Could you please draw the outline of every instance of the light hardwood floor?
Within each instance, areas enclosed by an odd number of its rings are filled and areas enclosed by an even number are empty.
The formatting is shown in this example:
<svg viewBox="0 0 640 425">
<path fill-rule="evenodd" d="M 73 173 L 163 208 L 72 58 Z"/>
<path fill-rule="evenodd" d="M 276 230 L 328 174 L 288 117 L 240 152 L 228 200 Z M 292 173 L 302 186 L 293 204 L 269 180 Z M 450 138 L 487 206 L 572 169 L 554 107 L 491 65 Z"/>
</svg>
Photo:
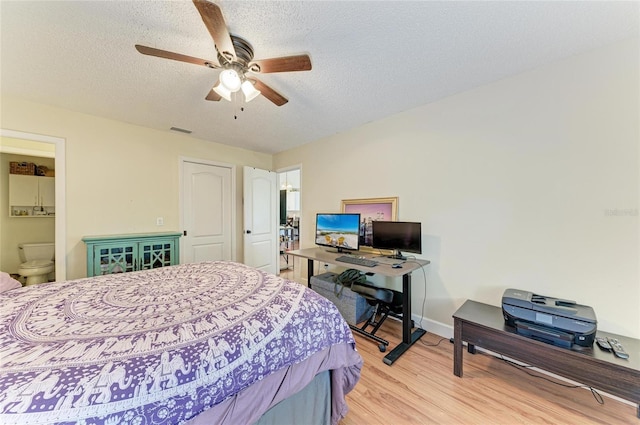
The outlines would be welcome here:
<svg viewBox="0 0 640 425">
<path fill-rule="evenodd" d="M 360 381 L 347 397 L 350 411 L 339 425 L 366 425 L 443 424 L 625 424 L 640 425 L 635 407 L 608 397 L 603 397 L 604 404 L 599 404 L 587 388 L 566 388 L 567 382 L 559 381 L 560 385 L 548 381 L 549 377 L 530 371 L 547 379 L 535 378 L 495 357 L 480 353 L 472 355 L 464 351 L 464 375 L 461 379 L 453 375 L 453 344 L 437 335 L 428 333 L 390 367 L 381 361 L 386 353 L 381 353 L 374 341 L 355 334 L 357 348 L 364 360 Z M 378 332 L 380 336 L 390 341 L 392 348 L 399 342 L 401 333 L 400 322 L 388 319 Z M 293 273 L 282 272 L 281 276 L 293 279 Z"/>
<path fill-rule="evenodd" d="M 604 396 L 604 404 L 599 404 L 589 390 L 581 388 L 568 388 L 529 375 L 524 371 L 488 354 L 470 354 L 464 351 L 464 375 L 461 379 L 453 375 L 453 345 L 446 338 L 436 346 L 442 337 L 428 333 L 390 367 L 381 361 L 385 354 L 379 351 L 375 342 L 356 334 L 357 348 L 364 360 L 360 382 L 347 397 L 350 411 L 339 425 L 389 424 L 640 424 L 635 407 Z M 381 336 L 391 342 L 391 348 L 397 344 L 401 330 L 399 322 L 387 320 L 379 331 Z M 529 373 L 540 375 L 534 371 Z"/>
</svg>

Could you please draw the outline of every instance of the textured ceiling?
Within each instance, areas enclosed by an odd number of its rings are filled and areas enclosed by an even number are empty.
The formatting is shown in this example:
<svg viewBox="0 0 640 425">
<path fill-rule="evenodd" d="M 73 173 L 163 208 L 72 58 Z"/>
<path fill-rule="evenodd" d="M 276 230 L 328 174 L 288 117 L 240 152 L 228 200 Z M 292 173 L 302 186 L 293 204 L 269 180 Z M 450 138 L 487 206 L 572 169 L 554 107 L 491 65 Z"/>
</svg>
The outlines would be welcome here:
<svg viewBox="0 0 640 425">
<path fill-rule="evenodd" d="M 204 99 L 217 80 L 218 71 L 190 64 L 141 55 L 133 46 L 139 44 L 206 59 L 215 57 L 214 43 L 191 1 L 0 1 L 1 70 L 0 88 L 4 94 L 166 131 L 172 126 L 192 130 L 192 137 L 268 153 L 280 152 L 409 109 L 631 36 L 638 36 L 640 2 L 552 2 L 312 1 L 219 1 L 230 32 L 248 40 L 253 45 L 256 59 L 308 53 L 314 68 L 310 71 L 261 75 L 260 79 L 290 99 L 286 105 L 278 108 L 262 96 L 243 106 L 225 101 L 213 102 Z"/>
</svg>

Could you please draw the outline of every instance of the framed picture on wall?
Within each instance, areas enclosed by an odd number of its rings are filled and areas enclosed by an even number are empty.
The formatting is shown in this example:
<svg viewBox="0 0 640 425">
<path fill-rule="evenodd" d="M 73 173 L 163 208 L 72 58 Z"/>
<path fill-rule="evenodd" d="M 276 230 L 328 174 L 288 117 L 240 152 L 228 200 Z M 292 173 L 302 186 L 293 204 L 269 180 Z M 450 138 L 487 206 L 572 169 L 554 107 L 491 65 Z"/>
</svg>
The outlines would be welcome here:
<svg viewBox="0 0 640 425">
<path fill-rule="evenodd" d="M 359 243 L 360 249 L 371 250 L 372 240 L 372 221 L 397 221 L 398 197 L 389 197 L 385 198 L 376 198 L 354 199 L 342 200 L 342 213 L 359 213 L 361 217 Z"/>
</svg>

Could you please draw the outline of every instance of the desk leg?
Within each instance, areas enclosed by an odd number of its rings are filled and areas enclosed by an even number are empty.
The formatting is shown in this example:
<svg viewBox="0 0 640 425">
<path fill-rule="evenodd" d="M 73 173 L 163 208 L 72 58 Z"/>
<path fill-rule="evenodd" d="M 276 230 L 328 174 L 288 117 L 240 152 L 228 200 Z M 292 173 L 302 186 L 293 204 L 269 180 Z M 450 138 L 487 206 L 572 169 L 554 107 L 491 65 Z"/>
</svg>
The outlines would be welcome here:
<svg viewBox="0 0 640 425">
<path fill-rule="evenodd" d="M 308 287 L 311 288 L 311 279 L 313 275 L 314 260 L 312 259 L 308 259 L 308 263 L 307 278 L 308 278 L 307 283 Z"/>
<path fill-rule="evenodd" d="M 463 373 L 463 353 L 462 328 L 462 324 L 460 320 L 454 318 L 454 364 L 453 371 L 455 376 L 462 377 Z"/>
<path fill-rule="evenodd" d="M 426 333 L 426 331 L 418 328 L 412 333 L 411 302 L 411 273 L 403 274 L 403 315 L 402 319 L 403 325 L 403 341 L 384 357 L 383 362 L 388 365 L 390 365 L 394 362 L 417 341 Z"/>
</svg>

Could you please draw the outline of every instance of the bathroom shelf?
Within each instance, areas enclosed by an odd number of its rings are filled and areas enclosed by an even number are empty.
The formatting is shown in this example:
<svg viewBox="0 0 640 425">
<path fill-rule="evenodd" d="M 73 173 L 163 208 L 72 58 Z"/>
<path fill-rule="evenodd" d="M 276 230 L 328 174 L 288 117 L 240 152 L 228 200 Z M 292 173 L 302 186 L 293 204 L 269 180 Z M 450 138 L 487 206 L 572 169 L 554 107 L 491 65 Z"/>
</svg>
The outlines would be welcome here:
<svg viewBox="0 0 640 425">
<path fill-rule="evenodd" d="M 179 232 L 162 232 L 160 233 L 150 233 L 92 236 L 86 236 L 82 239 L 87 247 L 87 277 L 93 276 L 142 270 L 179 264 L 179 237 L 183 234 Z"/>
<path fill-rule="evenodd" d="M 54 218 L 55 216 L 55 214 L 49 214 L 45 215 L 12 215 L 11 218 Z"/>
</svg>

